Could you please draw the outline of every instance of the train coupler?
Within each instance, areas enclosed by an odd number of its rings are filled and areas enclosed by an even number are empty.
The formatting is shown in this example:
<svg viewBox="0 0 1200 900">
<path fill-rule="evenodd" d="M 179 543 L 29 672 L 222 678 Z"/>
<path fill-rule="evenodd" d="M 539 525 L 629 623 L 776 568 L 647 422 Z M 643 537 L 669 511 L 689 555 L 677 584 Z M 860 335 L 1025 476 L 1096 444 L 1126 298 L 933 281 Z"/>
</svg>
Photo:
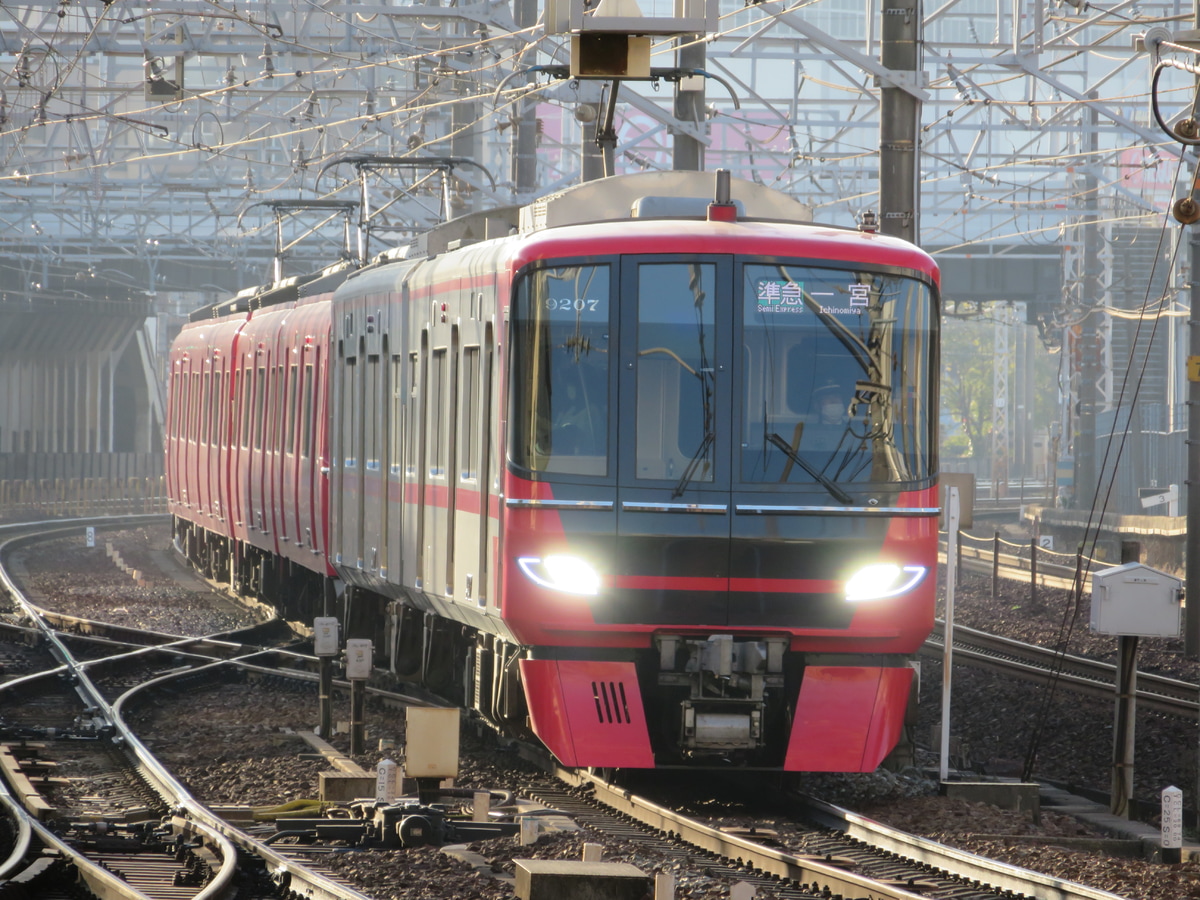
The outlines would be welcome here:
<svg viewBox="0 0 1200 900">
<path fill-rule="evenodd" d="M 689 751 L 716 752 L 760 749 L 763 744 L 763 732 L 764 704 L 757 701 L 735 701 L 706 700 L 698 701 L 689 699 L 681 702 L 681 747 Z"/>
<path fill-rule="evenodd" d="M 787 637 L 737 638 L 732 635 L 712 635 L 702 639 L 673 635 L 659 635 L 656 639 L 659 655 L 659 685 L 686 690 L 687 696 L 679 705 L 679 747 L 688 753 L 718 753 L 760 750 L 765 744 L 766 691 L 783 685 L 783 662 L 788 646 Z"/>
</svg>

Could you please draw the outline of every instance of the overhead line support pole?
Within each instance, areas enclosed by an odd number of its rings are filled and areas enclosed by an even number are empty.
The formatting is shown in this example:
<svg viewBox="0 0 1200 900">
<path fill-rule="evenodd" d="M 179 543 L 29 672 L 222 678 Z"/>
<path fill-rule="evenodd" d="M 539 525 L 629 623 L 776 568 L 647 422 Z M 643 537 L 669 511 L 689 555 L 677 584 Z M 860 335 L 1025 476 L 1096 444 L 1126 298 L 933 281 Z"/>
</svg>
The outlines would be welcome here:
<svg viewBox="0 0 1200 900">
<path fill-rule="evenodd" d="M 918 244 L 919 234 L 918 207 L 918 158 L 921 103 L 914 92 L 881 79 L 880 145 L 880 231 Z M 882 0 L 881 64 L 895 73 L 910 73 L 916 87 L 921 74 L 921 30 L 922 14 L 920 0 Z"/>
<path fill-rule="evenodd" d="M 1189 227 L 1190 282 L 1189 291 L 1190 296 L 1186 402 L 1188 413 L 1187 436 L 1187 475 L 1185 555 L 1186 567 L 1186 593 L 1184 626 L 1185 654 L 1190 660 L 1200 658 L 1200 224 Z M 1200 180 L 1200 154 L 1196 158 L 1196 177 Z M 1200 203 L 1200 191 L 1193 189 L 1193 199 Z"/>
<path fill-rule="evenodd" d="M 1190 224 L 1189 229 L 1189 271 L 1188 358 L 1186 363 L 1187 451 L 1186 496 L 1184 643 L 1185 657 L 1194 660 L 1200 658 L 1200 224 Z M 1193 147 L 1194 167 L 1193 185 L 1189 196 L 1193 203 L 1200 203 L 1200 147 Z M 1194 19 L 1196 27 L 1200 29 L 1200 0 L 1194 2 Z"/>
</svg>

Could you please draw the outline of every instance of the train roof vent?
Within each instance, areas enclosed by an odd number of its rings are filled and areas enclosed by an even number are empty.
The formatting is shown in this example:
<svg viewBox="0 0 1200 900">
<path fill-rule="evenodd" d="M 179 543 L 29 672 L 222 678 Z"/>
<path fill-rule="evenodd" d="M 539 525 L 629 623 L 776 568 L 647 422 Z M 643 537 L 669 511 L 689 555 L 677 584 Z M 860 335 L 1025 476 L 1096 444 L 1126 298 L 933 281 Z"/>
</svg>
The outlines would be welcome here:
<svg viewBox="0 0 1200 900">
<path fill-rule="evenodd" d="M 333 291 L 353 273 L 357 267 L 350 261 L 343 260 L 336 264 L 327 267 L 309 277 L 300 284 L 298 294 L 299 298 L 319 296 Z"/>
<path fill-rule="evenodd" d="M 509 235 L 517 227 L 518 215 L 517 207 L 508 206 L 470 213 L 437 225 L 417 237 L 413 248 L 416 252 L 409 252 L 408 256 L 418 255 L 435 256 L 446 251 L 460 248 L 479 242 Z"/>
<path fill-rule="evenodd" d="M 637 173 L 606 178 L 579 184 L 542 198 L 521 209 L 520 230 L 524 233 L 572 225 L 627 220 L 633 217 L 651 218 L 649 210 L 658 207 L 653 217 L 704 218 L 713 196 L 714 176 L 711 172 L 670 171 Z M 745 179 L 731 179 L 731 201 L 738 204 L 738 220 L 751 220 L 807 223 L 812 221 L 812 208 L 780 192 Z M 688 204 L 680 214 L 665 204 L 657 204 L 659 200 L 699 205 L 696 211 Z M 644 210 L 640 201 L 650 201 Z"/>
<path fill-rule="evenodd" d="M 712 199 L 707 197 L 648 196 L 637 199 L 632 205 L 632 218 L 642 218 L 705 219 Z M 737 216 L 740 220 L 745 217 L 745 206 L 740 200 L 732 200 L 737 212 Z"/>
</svg>

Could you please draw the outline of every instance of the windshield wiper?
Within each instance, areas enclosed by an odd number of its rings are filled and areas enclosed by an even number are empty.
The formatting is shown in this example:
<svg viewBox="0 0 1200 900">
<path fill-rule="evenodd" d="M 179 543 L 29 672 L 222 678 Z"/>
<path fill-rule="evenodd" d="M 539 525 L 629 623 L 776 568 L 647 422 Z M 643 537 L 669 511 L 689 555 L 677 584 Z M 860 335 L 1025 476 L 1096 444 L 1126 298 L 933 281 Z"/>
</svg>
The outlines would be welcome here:
<svg viewBox="0 0 1200 900">
<path fill-rule="evenodd" d="M 678 498 L 683 494 L 695 475 L 697 469 L 702 460 L 706 460 L 708 451 L 715 439 L 715 433 L 709 430 L 704 436 L 702 442 L 686 467 L 679 481 L 672 492 L 672 498 Z"/>
<path fill-rule="evenodd" d="M 844 490 L 814 467 L 794 450 L 778 433 L 770 432 L 765 435 L 767 440 L 782 451 L 795 463 L 799 466 L 836 499 L 845 504 L 853 504 L 853 498 Z"/>
</svg>

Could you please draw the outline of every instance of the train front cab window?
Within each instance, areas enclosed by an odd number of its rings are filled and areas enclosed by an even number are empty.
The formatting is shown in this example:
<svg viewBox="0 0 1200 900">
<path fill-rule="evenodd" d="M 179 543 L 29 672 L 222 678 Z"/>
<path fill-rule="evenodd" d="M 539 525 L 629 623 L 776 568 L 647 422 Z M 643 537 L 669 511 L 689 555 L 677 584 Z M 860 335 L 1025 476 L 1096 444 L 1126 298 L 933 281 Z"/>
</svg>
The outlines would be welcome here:
<svg viewBox="0 0 1200 900">
<path fill-rule="evenodd" d="M 838 484 L 916 485 L 929 479 L 933 467 L 932 415 L 933 292 L 927 284 L 906 275 L 823 265 L 713 257 L 679 258 L 625 257 L 620 264 L 558 265 L 533 270 L 518 282 L 513 323 L 510 460 L 539 479 L 617 476 L 622 485 L 666 488 L 656 501 L 679 502 L 690 491 L 770 490 L 782 483 L 848 503 Z M 610 320 L 610 295 L 615 293 L 623 307 L 620 341 Z M 610 434 L 620 435 L 619 474 L 610 466 Z M 610 366 L 619 356 L 618 394 L 610 399 Z"/>
<path fill-rule="evenodd" d="M 712 482 L 716 476 L 717 353 L 715 325 L 717 266 L 711 262 L 652 262 L 637 266 L 636 403 L 636 452 L 635 477 L 639 480 L 679 479 L 682 491 L 688 484 Z"/>
<path fill-rule="evenodd" d="M 749 264 L 744 267 L 741 296 L 742 346 L 740 477 L 745 484 L 818 483 L 838 498 L 829 485 L 914 483 L 929 478 L 933 448 L 929 410 L 932 299 L 929 288 L 916 280 L 896 275 L 811 266 Z"/>
<path fill-rule="evenodd" d="M 609 474 L 608 457 L 609 448 L 610 289 L 610 268 L 607 264 L 580 265 L 536 269 L 525 276 L 518 285 L 512 344 L 513 412 L 509 451 L 515 464 L 531 472 L 552 475 L 605 477 Z"/>
</svg>

